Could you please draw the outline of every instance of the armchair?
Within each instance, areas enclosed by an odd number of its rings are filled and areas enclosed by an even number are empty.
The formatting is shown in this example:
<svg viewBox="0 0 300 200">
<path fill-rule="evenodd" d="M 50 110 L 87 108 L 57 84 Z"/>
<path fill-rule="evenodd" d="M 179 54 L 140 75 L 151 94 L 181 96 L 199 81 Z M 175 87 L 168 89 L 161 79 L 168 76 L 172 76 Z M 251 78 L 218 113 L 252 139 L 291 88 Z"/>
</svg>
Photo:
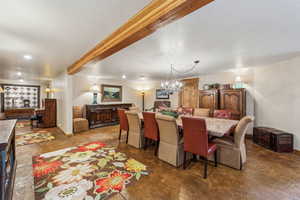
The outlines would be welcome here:
<svg viewBox="0 0 300 200">
<path fill-rule="evenodd" d="M 83 113 L 81 106 L 73 106 L 73 132 L 76 133 L 85 131 L 89 130 L 89 125 L 88 120 L 84 118 Z"/>
</svg>

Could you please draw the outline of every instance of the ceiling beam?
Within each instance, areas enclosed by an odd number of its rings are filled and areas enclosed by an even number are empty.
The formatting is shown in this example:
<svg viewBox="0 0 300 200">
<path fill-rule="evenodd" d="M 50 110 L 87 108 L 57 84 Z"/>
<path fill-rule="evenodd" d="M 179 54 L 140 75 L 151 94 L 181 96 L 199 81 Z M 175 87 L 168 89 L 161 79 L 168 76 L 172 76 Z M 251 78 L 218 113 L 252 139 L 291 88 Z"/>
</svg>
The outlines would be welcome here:
<svg viewBox="0 0 300 200">
<path fill-rule="evenodd" d="M 183 17 L 200 8 L 215 0 L 154 0 L 144 8 L 118 29 L 98 44 L 68 68 L 68 74 L 72 75 L 82 70 L 87 63 L 93 62 L 97 61 L 102 60 L 141 39 L 144 38 L 163 26 Z"/>
</svg>

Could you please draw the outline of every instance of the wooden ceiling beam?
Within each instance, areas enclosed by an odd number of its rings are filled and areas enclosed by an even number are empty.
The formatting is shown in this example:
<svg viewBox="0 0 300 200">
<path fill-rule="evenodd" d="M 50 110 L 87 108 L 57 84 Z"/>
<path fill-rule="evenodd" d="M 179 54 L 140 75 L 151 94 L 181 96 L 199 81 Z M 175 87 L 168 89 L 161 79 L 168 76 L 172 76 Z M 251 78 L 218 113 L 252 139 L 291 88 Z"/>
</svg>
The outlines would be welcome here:
<svg viewBox="0 0 300 200">
<path fill-rule="evenodd" d="M 93 62 L 97 61 L 102 60 L 141 39 L 144 38 L 163 26 L 183 17 L 200 8 L 215 0 L 154 0 L 113 33 L 97 45 L 68 68 L 68 74 L 72 75 L 82 70 L 87 63 Z"/>
</svg>

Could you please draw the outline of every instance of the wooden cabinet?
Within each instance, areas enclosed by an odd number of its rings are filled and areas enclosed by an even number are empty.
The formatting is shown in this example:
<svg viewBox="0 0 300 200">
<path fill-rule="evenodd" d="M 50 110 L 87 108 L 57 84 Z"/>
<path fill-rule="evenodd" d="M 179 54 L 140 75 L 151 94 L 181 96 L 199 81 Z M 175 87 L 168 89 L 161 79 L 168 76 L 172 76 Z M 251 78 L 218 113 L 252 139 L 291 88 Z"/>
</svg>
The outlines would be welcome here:
<svg viewBox="0 0 300 200">
<path fill-rule="evenodd" d="M 218 109 L 219 105 L 219 94 L 218 90 L 200 90 L 199 93 L 199 108 L 206 108 L 210 109 L 210 114 L 212 115 L 215 109 Z"/>
<path fill-rule="evenodd" d="M 1 120 L 0 123 L 0 128 L 1 126 L 0 133 L 0 200 L 12 200 L 14 182 L 16 171 L 17 161 L 16 163 L 15 142 L 15 129 L 16 121 L 18 120 Z"/>
<path fill-rule="evenodd" d="M 127 109 L 133 105 L 131 104 L 98 104 L 96 105 L 86 105 L 86 116 L 89 122 L 89 127 L 92 128 L 100 127 L 110 125 L 114 125 L 119 123 L 119 119 L 118 117 L 117 110 L 118 108 Z"/>
<path fill-rule="evenodd" d="M 43 117 L 43 127 L 46 128 L 56 127 L 57 115 L 57 104 L 56 99 L 44 99 L 43 101 L 43 105 L 45 109 L 44 108 L 44 113 L 42 119 Z"/>
<path fill-rule="evenodd" d="M 181 81 L 183 84 L 183 86 L 181 91 L 179 94 L 180 105 L 184 107 L 194 107 L 192 108 L 198 107 L 198 91 L 199 79 L 197 78 L 193 79 L 185 79 Z"/>
<path fill-rule="evenodd" d="M 224 90 L 220 90 L 220 107 L 218 107 L 222 110 L 230 110 L 232 113 L 232 119 L 234 119 L 238 120 L 245 116 L 246 112 L 246 93 L 245 89 L 228 89 Z"/>
<path fill-rule="evenodd" d="M 225 89 L 217 90 L 219 89 L 215 89 L 213 90 L 200 90 L 199 93 L 199 108 L 209 108 L 211 111 L 211 115 L 213 115 L 214 110 L 228 110 L 232 112 L 232 119 L 239 120 L 246 115 L 246 90 L 244 89 Z"/>
</svg>

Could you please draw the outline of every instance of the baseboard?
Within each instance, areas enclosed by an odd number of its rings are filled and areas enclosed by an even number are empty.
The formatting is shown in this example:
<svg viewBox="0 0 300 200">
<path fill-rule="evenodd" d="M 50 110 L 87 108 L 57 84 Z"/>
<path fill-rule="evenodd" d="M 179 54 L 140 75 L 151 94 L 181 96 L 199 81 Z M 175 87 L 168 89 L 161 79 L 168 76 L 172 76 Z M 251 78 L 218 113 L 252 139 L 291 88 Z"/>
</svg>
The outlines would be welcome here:
<svg viewBox="0 0 300 200">
<path fill-rule="evenodd" d="M 298 150 L 294 149 L 294 153 L 300 156 L 300 150 Z"/>
<path fill-rule="evenodd" d="M 73 133 L 68 133 L 64 132 L 62 128 L 58 126 L 57 125 L 58 130 L 63 134 L 69 136 L 73 136 Z"/>
</svg>

